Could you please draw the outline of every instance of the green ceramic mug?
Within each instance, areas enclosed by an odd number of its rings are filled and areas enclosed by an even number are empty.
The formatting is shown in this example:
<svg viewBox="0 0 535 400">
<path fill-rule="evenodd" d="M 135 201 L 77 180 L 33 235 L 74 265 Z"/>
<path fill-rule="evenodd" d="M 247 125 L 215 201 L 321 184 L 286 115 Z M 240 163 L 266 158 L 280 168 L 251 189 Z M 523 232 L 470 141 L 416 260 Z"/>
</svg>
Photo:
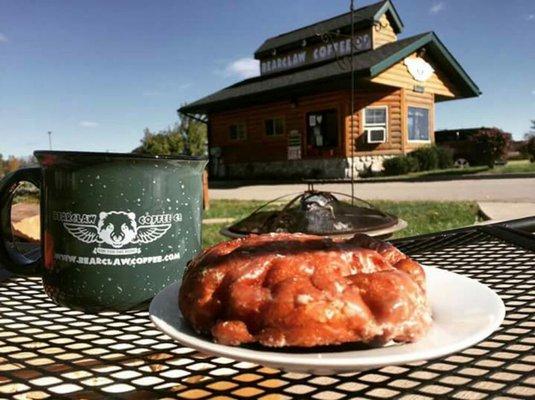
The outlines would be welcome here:
<svg viewBox="0 0 535 400">
<path fill-rule="evenodd" d="M 186 157 L 157 157 L 128 154 L 46 151 L 36 151 L 35 155 L 41 167 L 22 169 L 6 176 L 0 183 L 0 264 L 10 271 L 22 274 L 34 273 L 42 276 L 46 293 L 58 304 L 91 312 L 110 310 L 118 311 L 141 308 L 160 290 L 180 277 L 186 264 L 201 248 L 202 174 L 207 162 L 206 158 Z M 29 181 L 41 189 L 41 257 L 32 261 L 16 251 L 14 242 L 8 240 L 11 235 L 10 212 L 14 189 L 20 181 Z"/>
</svg>

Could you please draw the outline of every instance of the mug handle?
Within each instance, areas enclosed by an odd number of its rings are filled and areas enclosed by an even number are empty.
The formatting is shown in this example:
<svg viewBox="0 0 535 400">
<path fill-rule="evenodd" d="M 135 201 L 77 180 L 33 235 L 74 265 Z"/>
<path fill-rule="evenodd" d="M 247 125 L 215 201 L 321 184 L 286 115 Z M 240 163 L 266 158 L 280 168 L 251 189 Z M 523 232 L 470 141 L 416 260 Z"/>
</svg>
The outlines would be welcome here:
<svg viewBox="0 0 535 400">
<path fill-rule="evenodd" d="M 34 261 L 30 260 L 22 254 L 18 252 L 13 244 L 9 245 L 6 239 L 12 237 L 11 218 L 11 206 L 14 193 L 18 183 L 22 181 L 27 181 L 33 184 L 41 190 L 42 176 L 41 168 L 36 167 L 34 168 L 26 168 L 15 171 L 6 175 L 0 182 L 0 267 L 3 267 L 9 271 L 17 274 L 26 275 L 35 275 L 39 269 L 38 267 L 43 263 L 41 257 Z"/>
</svg>

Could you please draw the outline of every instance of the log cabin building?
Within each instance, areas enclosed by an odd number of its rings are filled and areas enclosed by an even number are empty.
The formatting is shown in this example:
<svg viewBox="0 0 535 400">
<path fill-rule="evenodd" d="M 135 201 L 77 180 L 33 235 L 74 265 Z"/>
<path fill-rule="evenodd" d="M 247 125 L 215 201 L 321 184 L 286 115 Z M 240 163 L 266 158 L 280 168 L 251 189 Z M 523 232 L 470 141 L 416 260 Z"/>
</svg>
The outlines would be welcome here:
<svg viewBox="0 0 535 400">
<path fill-rule="evenodd" d="M 211 176 L 229 178 L 349 178 L 353 167 L 355 176 L 365 170 L 381 170 L 384 158 L 409 152 L 420 146 L 434 143 L 435 103 L 445 101 L 478 96 L 481 91 L 433 31 L 405 38 L 397 37 L 403 32 L 403 23 L 392 3 L 387 0 L 356 9 L 353 15 L 355 39 L 351 40 L 351 13 L 347 13 L 267 39 L 254 54 L 260 65 L 260 75 L 237 83 L 191 103 L 179 109 L 179 113 L 200 117 L 208 124 L 208 138 Z M 354 115 L 351 112 L 351 74 L 355 77 Z M 350 61 L 353 42 L 353 69 Z"/>
</svg>

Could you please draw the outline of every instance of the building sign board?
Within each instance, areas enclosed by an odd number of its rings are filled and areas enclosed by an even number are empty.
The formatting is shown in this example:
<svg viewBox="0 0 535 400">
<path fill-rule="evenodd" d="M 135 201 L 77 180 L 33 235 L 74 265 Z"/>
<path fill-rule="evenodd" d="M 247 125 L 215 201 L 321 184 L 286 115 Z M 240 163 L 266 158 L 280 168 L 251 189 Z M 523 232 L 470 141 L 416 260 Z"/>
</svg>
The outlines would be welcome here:
<svg viewBox="0 0 535 400">
<path fill-rule="evenodd" d="M 409 72 L 413 77 L 416 80 L 420 82 L 424 82 L 430 78 L 434 72 L 433 67 L 422 58 L 418 57 L 411 58 L 405 58 L 404 63 L 407 68 Z"/>
<path fill-rule="evenodd" d="M 343 38 L 341 39 L 335 39 L 328 43 L 322 43 L 277 55 L 267 59 L 261 60 L 260 66 L 262 75 L 268 74 L 291 69 L 323 61 L 350 54 L 351 44 L 351 38 Z M 371 32 L 363 32 L 355 35 L 354 40 L 354 45 L 355 53 L 372 49 Z"/>
<path fill-rule="evenodd" d="M 288 160 L 297 160 L 301 159 L 301 136 L 298 130 L 293 130 L 289 132 L 288 141 Z"/>
<path fill-rule="evenodd" d="M 413 87 L 413 91 L 417 93 L 425 93 L 425 87 L 421 85 L 414 85 Z"/>
</svg>

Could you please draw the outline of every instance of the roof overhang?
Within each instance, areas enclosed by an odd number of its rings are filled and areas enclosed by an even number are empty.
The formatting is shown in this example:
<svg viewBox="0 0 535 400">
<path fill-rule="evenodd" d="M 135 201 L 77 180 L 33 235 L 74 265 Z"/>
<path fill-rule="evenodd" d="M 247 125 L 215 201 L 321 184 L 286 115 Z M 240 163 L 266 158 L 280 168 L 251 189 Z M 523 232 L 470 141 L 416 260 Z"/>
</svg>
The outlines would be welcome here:
<svg viewBox="0 0 535 400">
<path fill-rule="evenodd" d="M 348 61 L 349 56 L 341 60 L 333 61 L 311 68 L 278 74 L 274 76 L 261 76 L 243 81 L 221 90 L 180 108 L 178 112 L 201 114 L 205 114 L 246 105 L 258 104 L 263 102 L 274 101 L 284 98 L 288 99 L 294 96 L 317 93 L 322 91 L 348 88 L 351 75 L 351 67 Z M 429 32 L 393 42 L 367 52 L 358 54 L 354 58 L 354 69 L 361 86 L 364 78 L 373 78 L 418 50 L 424 48 L 444 71 L 457 89 L 460 97 L 464 98 L 480 96 L 481 92 L 474 82 L 433 32 Z"/>
<path fill-rule="evenodd" d="M 298 84 L 286 86 L 283 90 L 277 88 L 257 93 L 248 94 L 219 101 L 215 101 L 206 106 L 193 103 L 185 105 L 177 110 L 178 113 L 198 115 L 206 115 L 210 113 L 228 110 L 246 106 L 260 105 L 266 103 L 281 102 L 285 101 L 289 103 L 296 102 L 300 97 L 324 92 L 347 89 L 351 82 L 349 72 L 335 78 L 331 77 L 314 80 L 313 85 L 303 84 Z M 365 78 L 364 74 L 359 74 L 358 84 L 359 88 L 364 86 L 375 87 L 380 87 L 380 85 L 361 78 Z"/>
</svg>

